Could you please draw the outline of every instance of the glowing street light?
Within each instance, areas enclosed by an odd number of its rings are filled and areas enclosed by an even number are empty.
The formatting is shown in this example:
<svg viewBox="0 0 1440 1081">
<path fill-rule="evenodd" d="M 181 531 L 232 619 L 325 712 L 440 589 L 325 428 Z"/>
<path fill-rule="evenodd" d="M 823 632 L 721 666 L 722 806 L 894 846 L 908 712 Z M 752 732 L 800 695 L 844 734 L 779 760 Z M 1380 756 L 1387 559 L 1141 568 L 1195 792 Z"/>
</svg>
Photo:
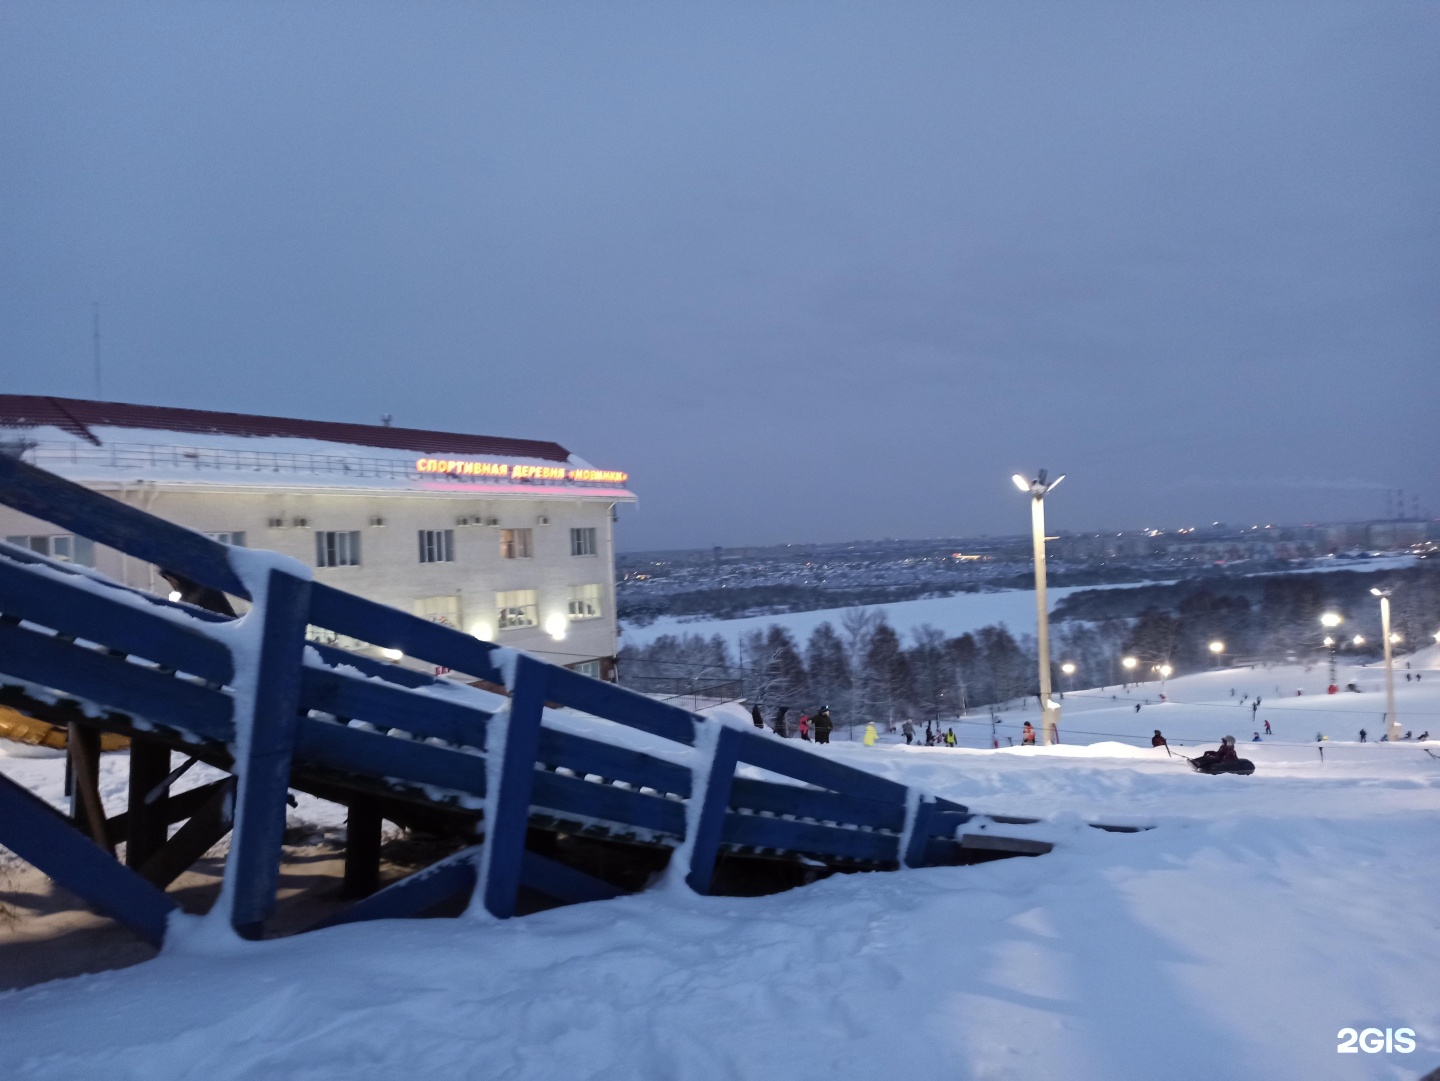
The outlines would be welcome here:
<svg viewBox="0 0 1440 1081">
<path fill-rule="evenodd" d="M 1221 657 L 1225 650 L 1225 643 L 1219 639 L 1209 642 L 1208 647 L 1214 658 L 1217 669 L 1221 662 Z"/>
<path fill-rule="evenodd" d="M 1040 700 L 1042 712 L 1042 741 L 1046 746 L 1058 742 L 1059 705 L 1051 699 L 1049 634 L 1045 558 L 1044 496 L 1064 479 L 1064 474 L 1047 483 L 1047 471 L 1042 469 L 1036 478 L 1028 481 L 1018 473 L 1011 478 L 1019 490 L 1031 496 L 1033 548 L 1036 589 L 1037 621 L 1037 642 Z"/>
<path fill-rule="evenodd" d="M 1390 588 L 1373 588 L 1369 591 L 1379 599 L 1380 603 L 1386 679 L 1386 696 L 1388 728 L 1388 738 L 1390 742 L 1397 742 L 1401 736 L 1401 727 L 1395 712 L 1392 644 L 1398 640 L 1399 635 L 1392 635 L 1390 615 L 1390 597 L 1392 592 Z"/>
<path fill-rule="evenodd" d="M 1163 695 L 1165 688 L 1165 682 L 1173 672 L 1172 666 L 1167 663 L 1161 663 L 1156 669 L 1159 673 L 1161 677 L 1161 692 Z"/>
<path fill-rule="evenodd" d="M 1327 634 L 1322 643 L 1330 649 L 1328 687 L 1328 694 L 1334 694 L 1338 692 L 1337 673 L 1337 638 Z M 1331 629 L 1338 627 L 1343 621 L 1343 617 L 1337 613 L 1327 612 L 1319 616 L 1321 624 L 1326 628 Z"/>
<path fill-rule="evenodd" d="M 1068 676 L 1073 675 L 1076 670 L 1076 665 L 1070 662 L 1066 662 L 1061 665 L 1061 671 Z"/>
<path fill-rule="evenodd" d="M 1357 634 L 1352 638 L 1352 642 L 1356 647 L 1363 645 L 1366 640 L 1362 635 Z"/>
<path fill-rule="evenodd" d="M 1060 669 L 1062 673 L 1066 678 L 1066 690 L 1073 689 L 1073 677 L 1078 667 L 1072 662 L 1067 661 L 1061 664 Z"/>
</svg>

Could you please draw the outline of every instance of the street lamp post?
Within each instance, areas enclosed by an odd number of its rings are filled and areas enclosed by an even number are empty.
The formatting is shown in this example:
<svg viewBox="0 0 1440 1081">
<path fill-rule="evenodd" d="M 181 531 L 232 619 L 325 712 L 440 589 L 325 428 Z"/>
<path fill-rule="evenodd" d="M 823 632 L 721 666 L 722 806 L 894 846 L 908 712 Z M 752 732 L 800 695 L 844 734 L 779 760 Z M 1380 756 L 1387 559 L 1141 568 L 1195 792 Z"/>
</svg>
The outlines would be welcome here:
<svg viewBox="0 0 1440 1081">
<path fill-rule="evenodd" d="M 1216 668 L 1220 667 L 1221 659 L 1225 649 L 1225 643 L 1219 640 L 1215 640 L 1208 643 L 1208 648 L 1214 658 L 1214 665 Z"/>
<path fill-rule="evenodd" d="M 1173 673 L 1173 669 L 1171 665 L 1167 663 L 1161 663 L 1156 669 L 1159 673 L 1161 677 L 1161 695 L 1164 695 L 1167 680 L 1169 675 Z"/>
<path fill-rule="evenodd" d="M 1336 637 L 1332 634 L 1327 634 L 1323 641 L 1330 650 L 1329 665 L 1328 693 L 1333 694 L 1338 692 L 1337 675 L 1337 651 L 1338 643 Z M 1325 628 L 1332 630 L 1337 627 L 1343 622 L 1343 618 L 1338 613 L 1328 612 L 1321 615 L 1320 621 Z"/>
<path fill-rule="evenodd" d="M 1390 611 L 1390 598 L 1392 590 L 1388 588 L 1371 588 L 1371 594 L 1379 598 L 1380 602 L 1386 681 L 1387 731 L 1389 742 L 1399 741 L 1401 734 L 1401 727 L 1396 714 L 1394 695 L 1392 642 Z"/>
<path fill-rule="evenodd" d="M 1126 676 L 1126 688 L 1128 691 L 1129 683 L 1133 679 L 1134 671 L 1138 664 L 1138 659 L 1133 656 L 1125 656 L 1121 662 L 1122 666 L 1125 670 Z M 1440 641 L 1440 635 L 1437 635 L 1437 641 Z"/>
<path fill-rule="evenodd" d="M 1058 723 L 1060 708 L 1051 697 L 1051 680 L 1045 558 L 1044 496 L 1064 479 L 1064 474 L 1047 483 L 1047 471 L 1042 469 L 1035 479 L 1028 481 L 1019 474 L 1012 475 L 1012 480 L 1020 490 L 1031 495 L 1033 548 L 1036 587 L 1039 694 L 1042 712 L 1042 740 L 1045 745 L 1058 743 Z"/>
</svg>

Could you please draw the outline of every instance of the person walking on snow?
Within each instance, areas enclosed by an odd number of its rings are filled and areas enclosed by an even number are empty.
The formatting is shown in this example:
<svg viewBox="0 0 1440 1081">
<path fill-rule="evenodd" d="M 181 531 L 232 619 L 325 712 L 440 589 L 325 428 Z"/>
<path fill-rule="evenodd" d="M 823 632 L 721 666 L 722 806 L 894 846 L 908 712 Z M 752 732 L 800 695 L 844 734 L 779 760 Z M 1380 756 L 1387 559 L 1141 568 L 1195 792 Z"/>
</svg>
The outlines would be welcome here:
<svg viewBox="0 0 1440 1081">
<path fill-rule="evenodd" d="M 863 737 L 863 743 L 867 748 L 875 745 L 879 736 L 873 722 L 867 722 Z"/>
<path fill-rule="evenodd" d="M 1035 731 L 1031 723 L 1027 720 L 1024 724 L 1022 731 L 1022 746 L 1035 746 Z"/>
<path fill-rule="evenodd" d="M 810 723 L 808 715 L 802 714 L 799 721 L 798 726 L 799 734 L 802 741 L 809 741 L 810 737 Z"/>
<path fill-rule="evenodd" d="M 827 706 L 822 706 L 821 710 L 816 714 L 813 724 L 816 744 L 828 744 L 830 740 L 830 735 L 833 727 L 833 723 Z"/>
<path fill-rule="evenodd" d="M 1367 731 L 1362 728 L 1359 732 L 1359 742 L 1363 743 L 1367 742 Z"/>
<path fill-rule="evenodd" d="M 945 737 L 945 746 L 954 747 L 958 746 L 958 741 L 952 727 L 947 729 Z"/>
<path fill-rule="evenodd" d="M 912 744 L 914 738 L 915 730 L 913 722 L 907 718 L 902 726 L 902 731 L 907 746 Z"/>
<path fill-rule="evenodd" d="M 1264 731 L 1267 736 L 1272 734 L 1271 724 L 1267 719 L 1264 723 Z"/>
<path fill-rule="evenodd" d="M 1154 730 L 1151 743 L 1152 747 L 1162 747 L 1167 746 L 1167 741 L 1159 729 Z"/>
<path fill-rule="evenodd" d="M 773 728 L 776 734 L 782 738 L 788 738 L 788 729 L 785 716 L 789 708 L 788 706 L 779 706 L 773 722 Z"/>
<path fill-rule="evenodd" d="M 753 723 L 756 728 L 763 729 L 765 726 L 759 705 L 757 704 L 751 706 L 751 714 Z"/>
</svg>

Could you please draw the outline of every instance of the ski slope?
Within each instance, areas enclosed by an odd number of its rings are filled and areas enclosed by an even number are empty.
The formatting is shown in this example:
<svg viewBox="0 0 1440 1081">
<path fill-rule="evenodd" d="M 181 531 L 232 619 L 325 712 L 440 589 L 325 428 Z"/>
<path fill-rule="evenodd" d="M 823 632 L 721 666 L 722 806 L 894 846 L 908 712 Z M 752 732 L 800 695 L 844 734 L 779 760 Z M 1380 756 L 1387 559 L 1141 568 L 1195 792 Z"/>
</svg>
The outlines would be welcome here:
<svg viewBox="0 0 1440 1081">
<path fill-rule="evenodd" d="M 347 926 L 286 940 L 245 944 L 180 932 L 154 962 L 0 995 L 0 1036 L 9 1078 L 363 1081 L 400 1078 L 849 1079 L 1240 1079 L 1415 1078 L 1440 1065 L 1440 762 L 1414 743 L 1357 745 L 1358 727 L 1379 734 L 1377 671 L 1357 672 L 1364 693 L 1323 696 L 1324 669 L 1276 668 L 1199 674 L 1169 681 L 1166 704 L 1099 691 L 1067 694 L 1059 748 L 984 750 L 835 744 L 831 751 L 988 812 L 1045 815 L 1046 823 L 1013 829 L 1058 842 L 1053 854 L 968 867 L 841 877 L 767 898 L 702 897 L 662 886 L 641 895 L 497 922 L 484 917 Z M 1260 692 L 1277 737 L 1241 748 L 1259 767 L 1253 777 L 1207 777 L 1141 742 L 1156 727 L 1192 746 L 1232 733 L 1245 745 L 1252 727 L 1238 696 Z M 1432 649 L 1409 660 L 1428 679 L 1398 685 L 1397 708 L 1405 727 L 1440 729 L 1440 669 Z M 1413 1027 L 1415 1052 L 1337 1055 L 1339 1029 Z M 1139 834 L 1110 834 L 1084 827 L 1094 819 L 1154 827 Z M 56 761 L 0 759 L 5 771 L 54 769 Z"/>
</svg>

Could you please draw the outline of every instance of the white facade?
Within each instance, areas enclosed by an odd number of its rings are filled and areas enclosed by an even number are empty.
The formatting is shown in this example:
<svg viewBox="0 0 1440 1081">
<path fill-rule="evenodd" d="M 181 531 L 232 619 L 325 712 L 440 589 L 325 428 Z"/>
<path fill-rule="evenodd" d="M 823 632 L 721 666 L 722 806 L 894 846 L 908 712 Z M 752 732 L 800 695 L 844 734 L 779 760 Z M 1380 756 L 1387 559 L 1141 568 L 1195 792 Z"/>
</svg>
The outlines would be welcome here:
<svg viewBox="0 0 1440 1081">
<path fill-rule="evenodd" d="M 161 517 L 228 542 L 278 551 L 312 567 L 316 580 L 586 672 L 610 679 L 617 644 L 612 523 L 616 504 L 633 500 L 621 474 L 597 472 L 575 457 L 559 463 L 495 455 L 426 454 L 301 440 L 90 428 L 99 445 L 45 429 L 4 433 L 24 459 Z M 0 537 L 61 558 L 84 562 L 130 585 L 162 594 L 170 589 L 154 567 L 106 548 L 64 538 L 54 527 L 0 506 Z"/>
</svg>

